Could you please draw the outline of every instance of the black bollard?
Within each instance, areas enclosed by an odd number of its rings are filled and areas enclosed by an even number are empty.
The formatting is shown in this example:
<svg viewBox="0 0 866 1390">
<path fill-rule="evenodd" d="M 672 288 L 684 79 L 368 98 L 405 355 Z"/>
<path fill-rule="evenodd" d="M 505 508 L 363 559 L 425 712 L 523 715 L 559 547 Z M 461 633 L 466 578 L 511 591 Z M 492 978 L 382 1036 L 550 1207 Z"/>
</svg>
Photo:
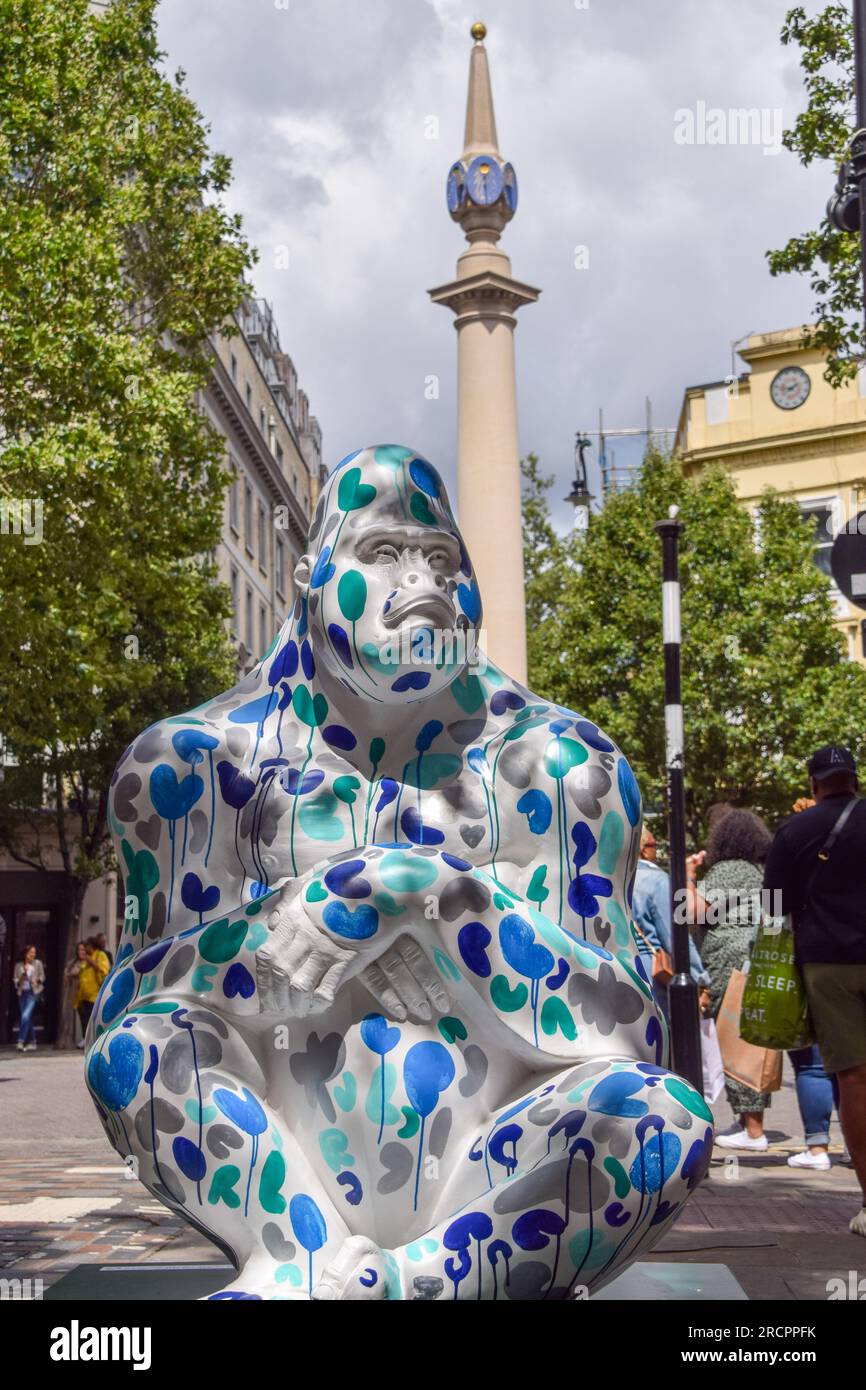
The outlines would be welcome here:
<svg viewBox="0 0 866 1390">
<path fill-rule="evenodd" d="M 703 1078 L 697 984 L 691 978 L 689 962 L 689 933 L 685 910 L 686 900 L 684 766 L 684 743 L 681 689 L 681 626 L 678 552 L 684 524 L 676 519 L 677 507 L 672 507 L 669 519 L 654 525 L 662 540 L 666 758 L 670 865 L 673 977 L 668 987 L 673 1069 L 703 1094 Z"/>
</svg>

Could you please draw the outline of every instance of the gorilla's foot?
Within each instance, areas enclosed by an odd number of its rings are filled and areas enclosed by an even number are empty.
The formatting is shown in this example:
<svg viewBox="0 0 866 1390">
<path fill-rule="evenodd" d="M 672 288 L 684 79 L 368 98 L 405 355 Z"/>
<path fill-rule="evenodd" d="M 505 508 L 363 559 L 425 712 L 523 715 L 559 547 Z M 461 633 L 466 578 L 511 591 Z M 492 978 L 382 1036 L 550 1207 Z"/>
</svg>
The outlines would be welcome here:
<svg viewBox="0 0 866 1390">
<path fill-rule="evenodd" d="M 310 1290 L 286 1278 L 276 1278 L 279 1268 L 273 1261 L 253 1255 L 232 1281 L 221 1289 L 203 1297 L 200 1301 L 251 1301 L 309 1301 Z"/>
<path fill-rule="evenodd" d="M 313 1299 L 319 1301 L 366 1301 L 381 1300 L 385 1298 L 385 1259 L 381 1250 L 373 1241 L 363 1236 L 354 1236 L 347 1239 L 336 1256 L 327 1266 L 312 1295 Z"/>
</svg>

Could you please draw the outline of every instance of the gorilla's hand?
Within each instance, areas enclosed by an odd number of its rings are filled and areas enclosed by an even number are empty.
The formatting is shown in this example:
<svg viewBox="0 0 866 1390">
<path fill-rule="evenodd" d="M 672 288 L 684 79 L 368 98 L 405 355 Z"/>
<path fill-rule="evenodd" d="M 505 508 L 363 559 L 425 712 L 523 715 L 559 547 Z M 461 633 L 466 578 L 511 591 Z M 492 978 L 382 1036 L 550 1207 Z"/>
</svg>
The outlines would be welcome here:
<svg viewBox="0 0 866 1390">
<path fill-rule="evenodd" d="M 360 974 L 360 979 L 389 1017 L 402 1021 L 410 1017 L 424 1021 L 432 1019 L 434 1010 L 443 1015 L 450 1007 L 449 997 L 435 968 L 425 951 L 411 936 L 403 934 Z"/>
<path fill-rule="evenodd" d="M 332 1003 L 345 972 L 358 956 L 357 951 L 340 945 L 330 936 L 310 921 L 296 892 L 281 901 L 266 919 L 270 937 L 256 953 L 256 973 L 260 1012 L 300 1015 L 322 1011 Z"/>
</svg>

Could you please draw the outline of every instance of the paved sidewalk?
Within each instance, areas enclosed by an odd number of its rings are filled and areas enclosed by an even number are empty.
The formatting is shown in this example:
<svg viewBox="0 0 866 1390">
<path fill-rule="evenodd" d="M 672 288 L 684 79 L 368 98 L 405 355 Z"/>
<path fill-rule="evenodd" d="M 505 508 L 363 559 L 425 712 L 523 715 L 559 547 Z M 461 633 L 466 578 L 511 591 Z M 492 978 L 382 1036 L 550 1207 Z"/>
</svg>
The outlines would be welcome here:
<svg viewBox="0 0 866 1390">
<path fill-rule="evenodd" d="M 45 1288 L 74 1266 L 89 1262 L 222 1260 L 222 1254 L 150 1196 L 131 1175 L 108 1144 L 83 1083 L 81 1054 L 59 1054 L 49 1050 L 24 1055 L 0 1049 L 0 1267 L 6 1277 L 41 1278 Z M 786 1157 L 803 1146 L 792 1080 L 786 1065 L 785 1084 L 767 1116 L 770 1151 L 760 1156 L 716 1149 L 710 1174 L 650 1260 L 727 1264 L 751 1299 L 826 1300 L 828 1278 L 866 1275 L 866 1240 L 848 1234 L 846 1223 L 859 1206 L 859 1188 L 852 1169 L 839 1163 L 843 1143 L 837 1125 L 832 1130 L 834 1166 L 830 1173 L 819 1174 L 787 1168 Z M 719 1130 L 728 1127 L 730 1116 L 724 1099 L 714 1106 Z"/>
</svg>

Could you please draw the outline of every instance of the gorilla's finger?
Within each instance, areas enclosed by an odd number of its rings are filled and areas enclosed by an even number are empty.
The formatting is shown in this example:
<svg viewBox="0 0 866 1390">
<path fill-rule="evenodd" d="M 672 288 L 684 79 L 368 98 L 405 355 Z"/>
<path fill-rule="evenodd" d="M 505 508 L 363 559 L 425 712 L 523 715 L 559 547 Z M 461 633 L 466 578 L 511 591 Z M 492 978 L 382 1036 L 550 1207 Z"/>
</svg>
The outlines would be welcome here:
<svg viewBox="0 0 866 1390">
<path fill-rule="evenodd" d="M 374 963 L 367 967 L 360 975 L 361 981 L 379 1003 L 386 1015 L 399 1021 L 405 1021 L 409 1015 L 398 995 L 388 981 L 378 964 Z"/>
<path fill-rule="evenodd" d="M 378 963 L 387 979 L 409 1011 L 425 1021 L 432 1019 L 432 1011 L 423 989 L 398 950 L 392 948 L 379 957 Z"/>
<path fill-rule="evenodd" d="M 403 936 L 396 944 L 403 959 L 411 970 L 415 978 L 438 1012 L 445 1014 L 450 1009 L 450 998 L 435 967 L 426 952 L 410 936 Z"/>
</svg>

